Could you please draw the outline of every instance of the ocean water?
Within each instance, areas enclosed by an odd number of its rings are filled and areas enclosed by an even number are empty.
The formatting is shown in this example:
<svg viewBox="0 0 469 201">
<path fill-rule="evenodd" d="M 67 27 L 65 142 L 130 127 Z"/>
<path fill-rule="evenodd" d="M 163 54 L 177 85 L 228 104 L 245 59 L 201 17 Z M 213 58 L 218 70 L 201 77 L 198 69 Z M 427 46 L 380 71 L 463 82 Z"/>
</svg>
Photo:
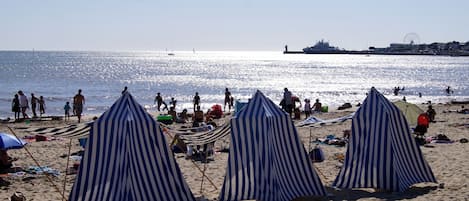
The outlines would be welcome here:
<svg viewBox="0 0 469 201">
<path fill-rule="evenodd" d="M 0 118 L 13 117 L 11 110 L 11 101 L 17 90 L 23 90 L 28 97 L 33 93 L 38 97 L 44 96 L 46 103 L 46 115 L 62 115 L 65 102 L 71 101 L 78 89 L 82 89 L 86 100 L 84 115 L 98 115 L 106 111 L 120 95 L 124 86 L 128 86 L 130 93 L 150 111 L 156 111 L 153 102 L 156 93 L 160 92 L 167 104 L 172 96 L 178 101 L 177 112 L 185 108 L 192 110 L 192 99 L 195 92 L 199 92 L 203 111 L 215 104 L 223 104 L 225 87 L 229 88 L 235 98 L 246 102 L 258 89 L 275 102 L 279 103 L 282 97 L 283 89 L 286 87 L 302 100 L 308 98 L 313 100 L 319 98 L 322 103 L 334 109 L 346 102 L 354 104 L 361 102 L 366 96 L 367 91 L 373 86 L 392 100 L 406 98 L 409 102 L 422 103 L 429 100 L 433 102 L 445 102 L 452 99 L 469 99 L 469 57 L 414 56 L 356 55 L 285 55 L 280 52 L 208 52 L 174 52 L 175 56 L 169 56 L 167 52 L 85 52 L 63 51 L 0 51 Z M 392 91 L 395 86 L 406 87 L 400 96 L 393 96 Z M 449 85 L 455 92 L 449 96 L 444 91 Z M 422 93 L 422 97 L 418 97 L 418 93 Z"/>
</svg>

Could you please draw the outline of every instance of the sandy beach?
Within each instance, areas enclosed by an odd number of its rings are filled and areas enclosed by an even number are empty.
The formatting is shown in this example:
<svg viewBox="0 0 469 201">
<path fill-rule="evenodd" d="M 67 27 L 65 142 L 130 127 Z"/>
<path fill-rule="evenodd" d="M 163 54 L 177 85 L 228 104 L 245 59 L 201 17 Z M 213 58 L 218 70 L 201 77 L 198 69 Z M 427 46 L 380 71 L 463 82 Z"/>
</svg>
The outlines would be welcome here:
<svg viewBox="0 0 469 201">
<path fill-rule="evenodd" d="M 330 195 L 322 200 L 469 200 L 469 189 L 468 185 L 469 169 L 469 160 L 466 155 L 469 150 L 468 144 L 458 142 L 463 138 L 469 138 L 469 114 L 462 114 L 454 111 L 461 109 L 461 105 L 435 104 L 434 107 L 437 113 L 435 120 L 437 122 L 431 124 L 426 136 L 434 136 L 441 134 L 448 136 L 455 143 L 433 143 L 426 147 L 420 147 L 436 178 L 438 183 L 424 183 L 415 185 L 404 192 L 376 192 L 372 189 L 337 190 L 330 187 L 341 167 L 339 159 L 340 154 L 345 154 L 346 147 L 339 147 L 331 145 L 320 145 L 325 154 L 326 161 L 313 164 L 329 194 Z M 23 149 L 8 150 L 10 156 L 19 159 L 14 162 L 14 166 L 27 170 L 32 166 L 46 166 L 56 171 L 57 175 L 39 173 L 35 174 L 28 173 L 24 174 L 2 174 L 0 186 L 0 200 L 8 200 L 13 193 L 20 192 L 29 200 L 62 200 L 62 195 L 67 199 L 77 174 L 66 175 L 67 163 L 69 168 L 79 161 L 67 158 L 69 153 L 76 153 L 84 148 L 79 146 L 78 140 L 60 139 L 49 139 L 45 141 L 28 140 L 29 144 Z M 207 163 L 203 163 L 186 160 L 183 154 L 175 154 L 177 162 L 194 196 L 200 200 L 217 200 L 224 178 L 228 155 L 226 152 L 215 152 L 214 160 Z M 310 149 L 310 132 L 312 139 L 323 138 L 328 135 L 342 136 L 343 130 L 350 129 L 351 120 L 342 124 L 317 128 L 297 128 L 301 139 L 306 149 Z M 8 127 L 57 127 L 76 122 L 76 118 L 72 118 L 68 123 L 61 120 L 13 123 L 0 123 L 0 132 L 11 133 Z M 327 119 L 344 116 L 354 111 L 356 107 L 347 110 L 335 111 L 314 115 L 320 118 Z M 22 139 L 30 134 L 18 129 L 13 130 Z M 221 149 L 227 146 L 226 142 L 216 142 L 215 149 Z M 204 170 L 208 178 L 203 178 L 199 169 Z M 315 200 L 312 198 L 304 198 L 299 200 Z M 422 109 L 426 110 L 426 105 L 420 105 Z M 93 117 L 87 116 L 88 121 Z M 172 140 L 168 137 L 168 143 Z"/>
</svg>

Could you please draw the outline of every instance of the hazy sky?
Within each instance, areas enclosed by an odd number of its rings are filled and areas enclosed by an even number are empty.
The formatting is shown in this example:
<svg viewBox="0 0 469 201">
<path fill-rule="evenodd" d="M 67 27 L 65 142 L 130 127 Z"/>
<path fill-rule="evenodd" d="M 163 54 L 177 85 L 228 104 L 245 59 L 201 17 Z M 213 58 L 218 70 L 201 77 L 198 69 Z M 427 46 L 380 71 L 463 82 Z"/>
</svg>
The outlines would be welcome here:
<svg viewBox="0 0 469 201">
<path fill-rule="evenodd" d="M 103 0 L 94 1 L 82 0 L 75 1 L 59 0 L 33 0 L 29 1 L 15 0 L 5 0 L 0 3 L 0 50 L 98 50 L 193 50 L 277 50 L 281 51 L 286 43 L 292 49 L 300 49 L 321 39 L 328 41 L 333 45 L 348 49 L 366 49 L 370 46 L 384 47 L 393 42 L 403 42 L 406 34 L 417 33 L 422 43 L 457 41 L 465 42 L 469 40 L 469 0 L 343 0 L 286 0 L 282 1 L 272 0 L 259 0 L 255 1 L 239 0 L 145 0 L 133 1 Z"/>
</svg>

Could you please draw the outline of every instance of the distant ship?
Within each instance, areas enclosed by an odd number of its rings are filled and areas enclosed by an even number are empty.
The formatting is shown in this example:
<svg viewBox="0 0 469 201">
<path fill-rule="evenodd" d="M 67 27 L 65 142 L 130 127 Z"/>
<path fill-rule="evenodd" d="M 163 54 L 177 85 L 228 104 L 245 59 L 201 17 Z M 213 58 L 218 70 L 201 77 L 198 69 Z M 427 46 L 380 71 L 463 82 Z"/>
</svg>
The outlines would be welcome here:
<svg viewBox="0 0 469 201">
<path fill-rule="evenodd" d="M 313 46 L 303 48 L 303 53 L 308 54 L 338 54 L 345 53 L 346 51 L 330 45 L 329 42 L 325 42 L 324 40 L 320 40 Z"/>
</svg>

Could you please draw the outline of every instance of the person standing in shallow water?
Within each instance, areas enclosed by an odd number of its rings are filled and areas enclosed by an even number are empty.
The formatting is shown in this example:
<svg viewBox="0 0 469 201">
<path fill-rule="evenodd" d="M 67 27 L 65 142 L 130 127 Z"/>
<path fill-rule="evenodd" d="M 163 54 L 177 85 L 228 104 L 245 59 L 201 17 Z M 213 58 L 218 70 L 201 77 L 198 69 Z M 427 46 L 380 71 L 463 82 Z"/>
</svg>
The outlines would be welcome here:
<svg viewBox="0 0 469 201">
<path fill-rule="evenodd" d="M 85 97 L 81 94 L 82 90 L 80 89 L 79 89 L 77 94 L 75 95 L 73 100 L 74 102 L 75 111 L 78 118 L 78 123 L 82 122 L 81 121 L 81 117 L 83 110 L 83 106 L 85 103 Z"/>
<path fill-rule="evenodd" d="M 33 118 L 36 118 L 37 116 L 36 111 L 38 100 L 35 96 L 34 93 L 31 93 L 31 107 L 33 114 Z"/>
<path fill-rule="evenodd" d="M 200 98 L 198 92 L 195 92 L 195 97 L 194 95 L 193 101 L 194 111 L 196 111 L 196 108 L 199 107 L 200 107 Z"/>
<path fill-rule="evenodd" d="M 156 102 L 157 106 L 157 110 L 160 111 L 161 105 L 165 104 L 164 105 L 166 106 L 162 109 L 164 110 L 164 108 L 168 109 L 167 108 L 167 107 L 166 103 L 163 100 L 162 96 L 161 96 L 160 92 L 158 92 L 154 100 L 154 105 Z"/>
<path fill-rule="evenodd" d="M 291 117 L 292 112 L 293 108 L 292 93 L 286 88 L 284 88 L 283 98 L 284 102 L 284 107 L 286 111 L 289 115 Z"/>
<path fill-rule="evenodd" d="M 226 106 L 227 104 L 229 109 L 228 111 L 232 110 L 231 109 L 231 93 L 228 89 L 227 87 L 225 90 L 224 108 L 224 111 L 226 111 Z"/>
<path fill-rule="evenodd" d="M 12 112 L 14 112 L 14 116 L 15 122 L 18 118 L 19 120 L 20 112 L 20 103 L 19 99 L 18 94 L 15 94 L 13 99 L 12 102 Z"/>
<path fill-rule="evenodd" d="M 18 91 L 19 98 L 20 104 L 20 109 L 24 119 L 28 118 L 30 117 L 26 114 L 26 110 L 29 108 L 29 104 L 27 96 L 20 90 L 21 91 Z"/>
<path fill-rule="evenodd" d="M 45 101 L 43 96 L 40 96 L 38 103 L 39 103 L 39 108 L 40 116 L 45 113 Z"/>
</svg>

